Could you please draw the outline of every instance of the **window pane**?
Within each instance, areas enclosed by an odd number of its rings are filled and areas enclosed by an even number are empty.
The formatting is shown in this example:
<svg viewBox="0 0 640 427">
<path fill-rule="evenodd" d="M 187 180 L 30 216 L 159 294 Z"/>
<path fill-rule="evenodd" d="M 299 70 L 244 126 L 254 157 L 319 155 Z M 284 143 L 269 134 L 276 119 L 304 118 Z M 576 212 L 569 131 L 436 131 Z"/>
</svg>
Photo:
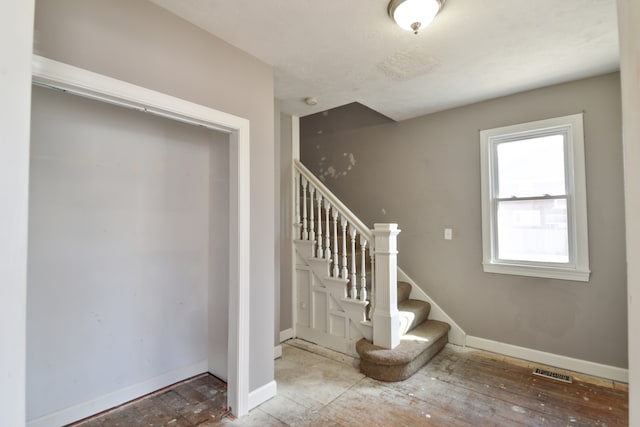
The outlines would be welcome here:
<svg viewBox="0 0 640 427">
<path fill-rule="evenodd" d="M 497 144 L 498 182 L 498 197 L 501 198 L 549 195 L 566 195 L 565 177 L 564 134 L 554 135 L 501 143 Z"/>
<path fill-rule="evenodd" d="M 546 200 L 522 201 L 504 201 L 498 203 L 498 245 L 497 258 L 504 260 L 559 263 L 569 263 L 568 246 L 567 205 L 566 199 L 544 199 Z"/>
</svg>

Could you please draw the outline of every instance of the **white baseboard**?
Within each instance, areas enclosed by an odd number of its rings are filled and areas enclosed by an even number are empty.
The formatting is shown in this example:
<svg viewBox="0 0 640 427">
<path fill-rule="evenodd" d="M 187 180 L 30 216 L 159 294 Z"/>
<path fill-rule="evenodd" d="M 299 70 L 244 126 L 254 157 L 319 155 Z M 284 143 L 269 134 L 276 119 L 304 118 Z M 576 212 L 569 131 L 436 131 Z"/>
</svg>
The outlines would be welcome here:
<svg viewBox="0 0 640 427">
<path fill-rule="evenodd" d="M 292 328 L 288 328 L 288 329 L 281 331 L 280 332 L 280 337 L 279 335 L 280 341 L 281 343 L 285 341 L 294 337 L 294 332 Z"/>
<path fill-rule="evenodd" d="M 255 390 L 250 392 L 248 398 L 248 409 L 250 410 L 254 408 L 268 400 L 276 396 L 277 392 L 277 385 L 276 381 L 272 381 Z"/>
<path fill-rule="evenodd" d="M 467 335 L 461 327 L 431 298 L 399 267 L 397 269 L 397 276 L 399 281 L 403 281 L 411 284 L 412 288 L 410 298 L 425 301 L 430 303 L 431 307 L 429 318 L 447 323 L 451 326 L 448 338 L 450 343 L 462 346 L 465 345 Z"/>
<path fill-rule="evenodd" d="M 278 358 L 282 357 L 282 345 L 278 345 L 274 347 L 274 359 L 278 359 Z"/>
<path fill-rule="evenodd" d="M 467 336 L 467 346 L 533 362 L 594 376 L 627 383 L 629 378 L 628 369 L 621 368 L 597 363 L 541 351 L 517 346 L 472 336 Z"/>
<path fill-rule="evenodd" d="M 65 425 L 118 406 L 122 404 L 191 377 L 197 375 L 207 372 L 208 368 L 208 363 L 206 359 L 189 366 L 172 371 L 137 384 L 132 385 L 100 397 L 62 410 L 51 414 L 27 421 L 27 427 L 47 427 Z"/>
</svg>

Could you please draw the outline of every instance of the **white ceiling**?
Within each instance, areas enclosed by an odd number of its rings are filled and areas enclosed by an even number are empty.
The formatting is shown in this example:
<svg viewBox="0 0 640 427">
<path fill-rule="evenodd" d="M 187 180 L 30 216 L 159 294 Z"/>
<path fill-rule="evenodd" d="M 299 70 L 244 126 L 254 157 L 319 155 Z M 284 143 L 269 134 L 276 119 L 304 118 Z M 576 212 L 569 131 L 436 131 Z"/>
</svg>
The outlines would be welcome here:
<svg viewBox="0 0 640 427">
<path fill-rule="evenodd" d="M 155 3 L 273 66 L 275 75 L 275 96 L 282 101 L 282 112 L 303 116 L 353 102 L 359 102 L 395 120 L 401 120 L 504 95 L 617 70 L 619 66 L 616 8 L 616 0 L 449 0 L 430 26 L 417 35 L 401 30 L 387 15 L 388 0 L 150 0 Z M 312 108 L 302 101 L 308 96 L 316 97 L 319 102 Z"/>
</svg>

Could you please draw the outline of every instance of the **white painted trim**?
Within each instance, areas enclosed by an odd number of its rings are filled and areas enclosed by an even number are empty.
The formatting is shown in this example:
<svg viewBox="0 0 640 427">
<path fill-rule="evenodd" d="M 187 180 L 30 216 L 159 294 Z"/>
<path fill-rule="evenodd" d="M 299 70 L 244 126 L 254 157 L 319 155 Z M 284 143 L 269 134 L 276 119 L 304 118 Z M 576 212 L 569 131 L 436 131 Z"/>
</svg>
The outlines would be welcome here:
<svg viewBox="0 0 640 427">
<path fill-rule="evenodd" d="M 216 110 L 178 98 L 83 69 L 43 57 L 34 54 L 32 66 L 33 83 L 40 85 L 61 89 L 77 95 L 120 106 L 154 114 L 176 120 L 207 127 L 229 133 L 241 130 L 248 123 L 246 119 Z"/>
<path fill-rule="evenodd" d="M 289 339 L 292 339 L 294 336 L 293 328 L 289 328 L 280 332 L 280 337 L 279 335 L 280 341 L 281 343 Z"/>
<path fill-rule="evenodd" d="M 273 397 L 275 397 L 277 393 L 277 385 L 276 381 L 272 381 L 250 392 L 248 398 L 248 405 L 250 408 L 254 408 L 265 402 Z"/>
<path fill-rule="evenodd" d="M 278 345 L 274 347 L 274 360 L 282 357 L 282 345 Z"/>
<path fill-rule="evenodd" d="M 472 336 L 467 336 L 467 346 L 470 347 L 504 355 L 550 366 L 621 382 L 627 382 L 629 377 L 627 369 L 602 364 L 536 350 L 490 340 Z"/>
<path fill-rule="evenodd" d="M 245 121 L 230 137 L 230 198 L 229 293 L 228 378 L 228 405 L 234 415 L 241 417 L 254 407 L 249 405 L 250 343 L 250 235 L 250 151 L 249 122 Z M 232 316 L 234 306 L 237 307 L 236 316 Z"/>
<path fill-rule="evenodd" d="M 399 267 L 397 269 L 399 281 L 403 281 L 411 284 L 412 288 L 410 298 L 428 302 L 431 306 L 429 318 L 432 319 L 448 323 L 451 327 L 448 338 L 450 343 L 462 346 L 466 345 L 466 339 L 467 335 L 461 327 L 429 296 L 416 284 L 414 280 L 410 277 Z"/>
<path fill-rule="evenodd" d="M 575 281 L 588 282 L 590 275 L 590 270 L 585 270 L 569 269 L 527 265 L 507 264 L 495 264 L 490 262 L 486 263 L 483 262 L 483 271 L 486 273 L 494 273 L 533 277 L 559 279 Z"/>
<path fill-rule="evenodd" d="M 203 126 L 230 134 L 230 248 L 229 293 L 228 391 L 228 404 L 233 414 L 239 417 L 250 411 L 249 389 L 250 283 L 250 142 L 249 120 L 164 94 L 66 64 L 33 55 L 33 80 L 35 84 L 66 90 L 77 95 L 150 113 L 172 119 Z"/>
<path fill-rule="evenodd" d="M 0 8 L 0 101 L 0 222 L 0 400 L 0 426 L 25 426 L 26 345 L 27 263 L 30 125 L 31 109 L 31 57 L 33 49 L 34 17 L 34 0 L 21 0 L 17 2 L 3 2 Z"/>
<path fill-rule="evenodd" d="M 203 360 L 189 366 L 172 371 L 137 384 L 134 384 L 119 390 L 89 401 L 62 410 L 27 422 L 27 427 L 47 427 L 59 425 L 65 425 L 73 422 L 110 409 L 183 380 L 206 372 L 208 364 L 207 360 Z"/>
<path fill-rule="evenodd" d="M 292 284 L 291 288 L 292 296 L 291 312 L 292 324 L 292 336 L 296 336 L 297 314 L 297 279 L 296 262 L 297 258 L 295 241 L 300 235 L 295 235 L 291 242 L 291 272 Z M 300 141 L 299 116 L 291 116 L 291 140 L 292 160 L 300 160 Z M 291 218 L 296 219 L 296 214 L 295 210 L 297 193 L 296 195 L 296 169 L 292 164 L 291 171 L 291 181 L 292 185 L 290 190 L 292 195 L 291 202 Z M 296 224 L 290 225 L 294 228 L 294 232 L 297 231 Z"/>
<path fill-rule="evenodd" d="M 640 427 L 640 335 L 636 328 L 640 323 L 640 223 L 638 219 L 640 215 L 640 123 L 637 119 L 640 115 L 640 81 L 639 77 L 640 59 L 640 3 L 632 0 L 618 0 L 617 5 L 620 48 L 620 66 L 622 106 L 625 199 L 627 275 L 628 319 L 627 323 L 628 335 L 629 386 L 629 426 Z"/>
<path fill-rule="evenodd" d="M 585 167 L 583 113 L 570 115 L 480 131 L 482 233 L 483 251 L 483 270 L 488 273 L 495 273 L 548 278 L 588 282 L 590 273 L 589 264 L 586 177 Z M 565 264 L 534 262 L 514 262 L 498 259 L 497 218 L 497 189 L 498 173 L 497 144 L 538 137 L 551 134 L 561 134 L 565 136 L 565 168 L 568 233 L 569 262 Z"/>
<path fill-rule="evenodd" d="M 292 159 L 300 161 L 300 131 L 299 116 L 291 116 L 292 130 Z"/>
<path fill-rule="evenodd" d="M 364 236 L 368 242 L 374 242 L 374 236 L 372 230 L 360 220 L 358 216 L 354 213 L 304 165 L 299 160 L 294 160 L 294 169 L 296 170 L 309 181 L 309 185 L 313 186 L 318 193 L 322 194 L 323 198 L 329 202 L 332 206 L 340 212 L 341 217 L 347 220 L 349 224 L 356 228 L 358 233 L 362 236 Z"/>
</svg>

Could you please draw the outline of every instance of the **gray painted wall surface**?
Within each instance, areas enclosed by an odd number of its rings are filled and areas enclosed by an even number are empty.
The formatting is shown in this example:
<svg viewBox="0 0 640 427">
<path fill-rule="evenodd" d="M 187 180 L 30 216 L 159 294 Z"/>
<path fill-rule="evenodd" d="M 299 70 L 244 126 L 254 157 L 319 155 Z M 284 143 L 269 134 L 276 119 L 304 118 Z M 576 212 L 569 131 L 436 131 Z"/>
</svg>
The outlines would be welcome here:
<svg viewBox="0 0 640 427">
<path fill-rule="evenodd" d="M 213 372 L 226 378 L 226 323 L 208 323 L 208 295 L 225 299 L 228 273 L 222 248 L 209 247 L 210 235 L 228 245 L 228 174 L 210 184 L 210 171 L 225 170 L 229 154 L 226 141 L 214 141 L 209 130 L 46 89 L 33 88 L 32 119 L 27 316 L 27 419 L 33 419 L 85 402 L 172 371 L 207 360 L 210 327 L 223 351 L 223 365 Z"/>
<path fill-rule="evenodd" d="M 209 251 L 208 326 L 208 342 L 209 346 L 208 355 L 209 371 L 227 381 L 228 346 L 229 305 L 229 288 L 228 284 L 229 272 L 228 226 L 230 221 L 229 214 L 229 158 L 230 152 L 229 135 L 218 132 L 210 132 L 209 147 L 210 154 L 209 163 L 209 232 L 208 237 Z"/>
<path fill-rule="evenodd" d="M 627 367 L 625 241 L 622 160 L 620 88 L 619 74 L 607 75 L 518 94 L 401 122 L 342 132 L 327 136 L 319 135 L 301 141 L 301 159 L 319 177 L 331 166 L 337 171 L 325 177 L 325 183 L 369 225 L 378 222 L 397 222 L 402 231 L 399 237 L 399 265 L 470 335 L 538 350 L 619 367 Z M 591 280 L 587 283 L 483 273 L 482 266 L 479 130 L 576 113 L 584 112 Z M 453 228 L 453 241 L 442 240 L 444 227 Z"/>
<path fill-rule="evenodd" d="M 276 118 L 279 124 L 279 163 L 278 176 L 280 188 L 279 243 L 280 247 L 280 261 L 279 266 L 280 270 L 279 323 L 279 332 L 293 327 L 292 310 L 292 270 L 293 266 L 292 239 L 292 227 L 294 220 L 292 216 L 292 177 L 293 169 L 292 146 L 292 117 L 281 112 Z"/>
<path fill-rule="evenodd" d="M 280 267 L 283 247 L 281 237 L 281 219 L 283 207 L 281 200 L 282 183 L 280 177 L 282 149 L 280 140 L 281 126 L 279 118 L 281 114 L 279 101 L 274 98 L 274 179 L 276 184 L 274 188 L 275 208 L 275 217 L 274 228 L 277 238 L 275 248 L 275 274 L 274 299 L 275 303 L 274 307 L 275 311 L 274 322 L 274 347 L 279 344 L 280 319 L 281 289 L 281 271 Z"/>
<path fill-rule="evenodd" d="M 142 0 L 58 0 L 54 2 L 42 0 L 36 2 L 35 35 L 36 53 L 54 59 L 246 118 L 251 121 L 251 260 L 250 389 L 253 390 L 273 380 L 274 270 L 274 248 L 275 244 L 274 223 L 274 131 L 273 72 L 271 67 L 154 5 Z"/>
</svg>

